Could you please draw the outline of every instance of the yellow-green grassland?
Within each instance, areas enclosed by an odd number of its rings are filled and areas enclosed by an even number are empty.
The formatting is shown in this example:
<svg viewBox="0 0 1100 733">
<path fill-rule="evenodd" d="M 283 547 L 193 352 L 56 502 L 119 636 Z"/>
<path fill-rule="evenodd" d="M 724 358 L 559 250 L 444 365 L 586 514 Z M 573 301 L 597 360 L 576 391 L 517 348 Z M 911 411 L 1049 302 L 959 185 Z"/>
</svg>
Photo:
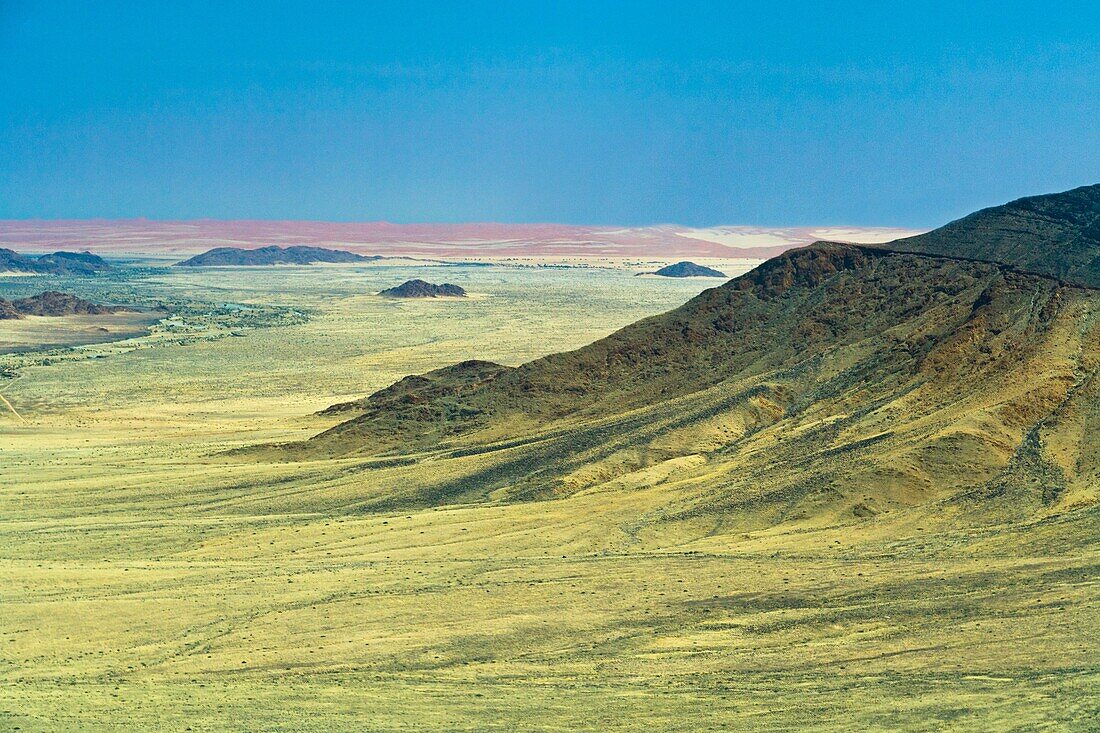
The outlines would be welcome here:
<svg viewBox="0 0 1100 733">
<path fill-rule="evenodd" d="M 815 327 L 789 332 L 791 354 L 764 357 L 737 345 L 738 366 L 711 385 L 719 348 L 673 319 L 644 321 L 618 338 L 639 340 L 670 326 L 708 360 L 683 364 L 672 377 L 646 373 L 647 392 L 627 392 L 623 359 L 566 355 L 467 400 L 472 426 L 434 434 L 395 407 L 393 425 L 356 402 L 404 377 L 475 359 L 511 366 L 582 347 L 640 319 L 668 312 L 723 281 L 642 278 L 627 269 L 393 264 L 243 268 L 165 268 L 150 260 L 108 277 L 51 280 L 51 286 L 100 301 L 164 309 L 113 341 L 72 328 L 65 343 L 39 339 L 0 355 L 0 511 L 0 731 L 763 731 L 767 730 L 1076 731 L 1100 729 L 1100 512 L 1096 500 L 1093 400 L 1098 353 L 1095 299 L 1083 290 L 1025 283 L 975 265 L 892 255 L 828 265 L 871 282 L 927 266 L 945 286 L 912 296 L 941 309 L 919 319 L 893 300 L 858 309 L 846 299 L 855 278 L 812 292 Z M 1030 434 L 1063 469 L 1057 493 L 968 493 L 953 481 L 963 464 L 987 486 L 1021 460 Z M 413 276 L 463 285 L 471 298 L 397 302 L 374 294 Z M 36 291 L 44 278 L 9 277 L 0 286 L 6 298 Z M 863 322 L 857 339 L 844 315 L 854 309 L 881 314 L 882 323 Z M 0 322 L 0 343 L 16 344 L 25 321 Z M 771 304 L 773 282 L 761 280 L 744 297 Z M 921 348 L 923 372 L 892 366 Z M 974 387 L 965 401 L 928 385 Z M 972 315 L 992 301 L 1013 319 Z M 309 440 L 363 413 L 368 421 Z M 1026 351 L 1004 340 L 1026 327 Z M 537 410 L 519 397 L 544 389 Z M 541 379 L 565 386 L 547 397 Z M 1010 350 L 1019 370 L 998 361 Z"/>
</svg>

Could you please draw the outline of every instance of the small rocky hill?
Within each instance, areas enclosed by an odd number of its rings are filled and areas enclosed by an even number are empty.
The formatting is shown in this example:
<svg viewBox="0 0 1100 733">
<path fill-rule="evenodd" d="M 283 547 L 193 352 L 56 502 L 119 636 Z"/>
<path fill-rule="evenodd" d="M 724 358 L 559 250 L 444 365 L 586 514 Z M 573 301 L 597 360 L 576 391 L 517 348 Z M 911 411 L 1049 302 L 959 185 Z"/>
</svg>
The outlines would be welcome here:
<svg viewBox="0 0 1100 733">
<path fill-rule="evenodd" d="M 448 297 L 466 297 L 466 291 L 458 285 L 445 283 L 437 285 L 418 279 L 413 279 L 395 287 L 382 290 L 379 295 L 387 297 L 400 298 L 425 298 Z"/>
<path fill-rule="evenodd" d="M 678 278 L 689 277 L 714 277 L 723 278 L 727 277 L 724 272 L 688 261 L 682 261 L 662 268 L 651 274 L 666 277 L 674 277 Z"/>
</svg>

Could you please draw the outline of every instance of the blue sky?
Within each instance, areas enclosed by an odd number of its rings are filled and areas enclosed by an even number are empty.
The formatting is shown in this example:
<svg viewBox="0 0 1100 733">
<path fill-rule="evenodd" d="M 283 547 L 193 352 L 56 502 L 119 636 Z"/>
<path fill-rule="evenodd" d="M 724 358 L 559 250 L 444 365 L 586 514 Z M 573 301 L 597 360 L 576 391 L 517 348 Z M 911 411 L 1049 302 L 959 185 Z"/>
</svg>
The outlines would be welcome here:
<svg viewBox="0 0 1100 733">
<path fill-rule="evenodd" d="M 544 221 L 599 224 L 836 224 L 929 226 L 1009 198 L 1100 182 L 1100 11 L 1094 3 L 943 2 L 805 3 L 582 2 L 211 3 L 0 1 L 0 218 L 142 217 L 426 221 Z"/>
</svg>

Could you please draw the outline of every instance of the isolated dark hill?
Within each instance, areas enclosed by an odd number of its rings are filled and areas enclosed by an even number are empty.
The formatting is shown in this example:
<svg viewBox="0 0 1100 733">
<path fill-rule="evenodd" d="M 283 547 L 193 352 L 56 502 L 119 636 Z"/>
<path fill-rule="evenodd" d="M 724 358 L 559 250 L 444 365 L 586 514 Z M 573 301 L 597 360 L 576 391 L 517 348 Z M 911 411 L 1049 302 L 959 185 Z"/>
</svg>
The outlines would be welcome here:
<svg viewBox="0 0 1100 733">
<path fill-rule="evenodd" d="M 111 265 L 102 258 L 89 252 L 69 252 L 59 251 L 38 258 L 36 265 L 39 272 L 47 272 L 53 274 L 81 275 L 88 274 L 93 274 L 113 269 Z"/>
<path fill-rule="evenodd" d="M 418 279 L 413 279 L 395 287 L 382 290 L 379 295 L 387 297 L 404 298 L 466 297 L 466 291 L 458 285 L 445 283 L 438 285 Z"/>
<path fill-rule="evenodd" d="M 100 305 L 73 295 L 56 291 L 47 291 L 36 295 L 12 301 L 0 299 L 0 319 L 10 319 L 21 318 L 28 315 L 56 317 L 70 315 L 97 315 L 117 312 L 121 308 Z"/>
<path fill-rule="evenodd" d="M 1060 193 L 1022 198 L 1004 205 L 981 210 L 925 234 L 895 241 L 882 246 L 894 250 L 970 258 L 1007 264 L 1026 271 L 1053 276 L 1075 283 L 1100 287 L 1100 183 Z"/>
<path fill-rule="evenodd" d="M 723 278 L 727 277 L 724 272 L 688 261 L 683 261 L 661 268 L 652 274 L 667 277 L 719 277 Z"/>
<path fill-rule="evenodd" d="M 37 257 L 27 256 L 9 249 L 0 249 L 0 271 L 66 275 L 89 275 L 113 269 L 111 265 L 98 256 L 87 252 L 65 252 L 61 251 Z"/>
<path fill-rule="evenodd" d="M 280 247 L 275 245 L 253 249 L 226 247 L 215 248 L 175 264 L 182 267 L 239 266 L 266 266 L 282 264 L 305 265 L 316 263 L 352 263 L 379 260 L 381 256 L 366 256 L 347 251 L 308 246 L 296 246 Z"/>
</svg>

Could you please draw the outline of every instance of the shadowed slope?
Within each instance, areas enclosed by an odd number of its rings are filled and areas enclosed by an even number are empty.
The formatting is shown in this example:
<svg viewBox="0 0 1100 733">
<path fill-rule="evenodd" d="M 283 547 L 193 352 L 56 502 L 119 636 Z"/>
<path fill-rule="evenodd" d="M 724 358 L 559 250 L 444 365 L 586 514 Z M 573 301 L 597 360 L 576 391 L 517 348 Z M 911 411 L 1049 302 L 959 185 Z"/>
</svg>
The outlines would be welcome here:
<svg viewBox="0 0 1100 733">
<path fill-rule="evenodd" d="M 1026 197 L 1001 206 L 984 209 L 925 234 L 898 240 L 883 246 L 894 250 L 963 257 L 1009 264 L 1023 270 L 1052 276 L 1094 287 L 1100 287 L 1100 184 L 1077 188 L 1063 193 Z"/>
</svg>

